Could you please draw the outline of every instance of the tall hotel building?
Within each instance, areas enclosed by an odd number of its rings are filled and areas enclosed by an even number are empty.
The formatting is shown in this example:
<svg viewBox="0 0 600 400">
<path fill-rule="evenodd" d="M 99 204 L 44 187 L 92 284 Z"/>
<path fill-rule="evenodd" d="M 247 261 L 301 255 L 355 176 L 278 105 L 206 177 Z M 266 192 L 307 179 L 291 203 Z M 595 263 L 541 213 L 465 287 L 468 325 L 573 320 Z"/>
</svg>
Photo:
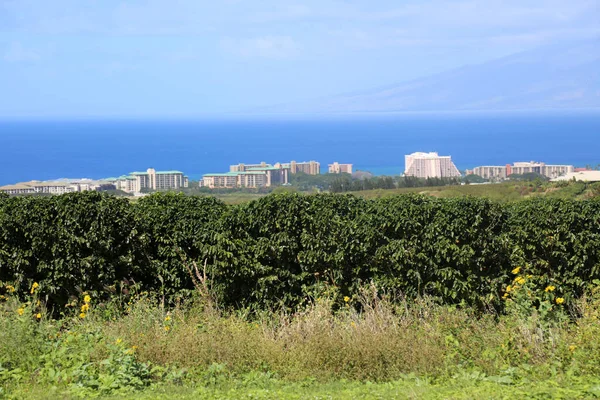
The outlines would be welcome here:
<svg viewBox="0 0 600 400">
<path fill-rule="evenodd" d="M 450 156 L 440 156 L 435 152 L 426 153 L 422 152 L 417 152 L 405 156 L 405 168 L 404 175 L 422 178 L 429 178 L 458 177 L 462 175 L 452 161 Z"/>
<path fill-rule="evenodd" d="M 288 164 L 283 164 L 283 168 L 289 168 L 291 174 L 295 174 L 299 172 L 311 175 L 320 175 L 320 163 L 315 161 L 301 162 L 292 161 Z"/>
</svg>

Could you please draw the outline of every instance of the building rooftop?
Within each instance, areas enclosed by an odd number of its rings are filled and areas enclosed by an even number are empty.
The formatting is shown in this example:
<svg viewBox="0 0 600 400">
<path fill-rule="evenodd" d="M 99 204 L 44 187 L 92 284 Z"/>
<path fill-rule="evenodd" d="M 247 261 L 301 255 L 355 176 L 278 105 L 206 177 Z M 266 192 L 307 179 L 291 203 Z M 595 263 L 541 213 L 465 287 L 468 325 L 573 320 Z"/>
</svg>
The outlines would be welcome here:
<svg viewBox="0 0 600 400">
<path fill-rule="evenodd" d="M 253 167 L 247 168 L 247 171 L 262 171 L 275 170 L 279 170 L 282 168 L 270 166 L 272 167 Z"/>
<path fill-rule="evenodd" d="M 159 174 L 184 174 L 180 171 L 175 170 L 171 170 L 169 171 L 157 171 L 154 173 Z M 137 172 L 131 172 L 130 175 L 137 175 L 135 176 L 144 175 L 148 175 L 148 172 L 139 172 L 135 171 Z"/>
<path fill-rule="evenodd" d="M 203 177 L 216 176 L 236 176 L 240 173 L 238 172 L 228 172 L 224 173 L 212 173 L 204 174 Z"/>
</svg>

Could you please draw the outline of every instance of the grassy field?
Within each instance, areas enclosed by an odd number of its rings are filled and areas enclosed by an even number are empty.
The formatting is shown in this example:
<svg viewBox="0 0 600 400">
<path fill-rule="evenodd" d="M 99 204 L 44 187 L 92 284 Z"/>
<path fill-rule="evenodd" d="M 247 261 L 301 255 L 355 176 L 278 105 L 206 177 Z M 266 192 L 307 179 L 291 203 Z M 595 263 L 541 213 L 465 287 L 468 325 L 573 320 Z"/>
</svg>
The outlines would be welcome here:
<svg viewBox="0 0 600 400">
<path fill-rule="evenodd" d="M 428 195 L 443 198 L 469 196 L 482 197 L 501 202 L 514 201 L 534 197 L 545 197 L 569 199 L 582 199 L 600 196 L 600 183 L 594 184 L 576 183 L 570 182 L 561 184 L 547 183 L 538 184 L 525 182 L 503 182 L 505 183 L 492 184 L 430 187 L 425 187 L 390 189 L 380 189 L 351 192 L 347 193 L 368 199 L 386 197 L 403 194 L 414 193 Z M 238 204 L 250 201 L 266 196 L 266 194 L 243 193 L 214 194 L 214 197 L 218 198 L 229 204 Z"/>
<path fill-rule="evenodd" d="M 365 198 L 378 198 L 410 193 L 415 193 L 433 196 L 441 198 L 468 196 L 482 197 L 497 201 L 503 202 L 519 200 L 534 197 L 545 197 L 569 199 L 581 199 L 594 197 L 600 195 L 600 185 L 594 184 L 574 183 L 570 182 L 564 186 L 548 183 L 538 186 L 532 183 L 506 183 L 478 185 L 447 186 L 439 187 L 421 188 L 382 189 L 354 192 L 352 194 Z"/>
<path fill-rule="evenodd" d="M 371 288 L 366 288 L 360 298 L 350 299 L 340 308 L 326 297 L 318 298 L 310 305 L 293 313 L 274 310 L 227 312 L 204 298 L 167 310 L 141 293 L 124 301 L 96 304 L 95 299 L 85 295 L 73 302 L 73 313 L 56 320 L 48 319 L 44 313 L 32 314 L 31 307 L 40 300 L 34 295 L 25 303 L 9 296 L 2 301 L 0 309 L 0 398 L 125 398 L 160 399 L 164 398 L 253 399 L 334 399 L 357 398 L 371 399 L 564 398 L 597 398 L 600 394 L 600 289 L 591 289 L 587 297 L 569 304 L 558 300 L 535 307 L 536 301 L 511 293 L 506 313 L 480 312 L 466 308 L 439 305 L 427 298 L 411 302 L 389 300 Z"/>
</svg>

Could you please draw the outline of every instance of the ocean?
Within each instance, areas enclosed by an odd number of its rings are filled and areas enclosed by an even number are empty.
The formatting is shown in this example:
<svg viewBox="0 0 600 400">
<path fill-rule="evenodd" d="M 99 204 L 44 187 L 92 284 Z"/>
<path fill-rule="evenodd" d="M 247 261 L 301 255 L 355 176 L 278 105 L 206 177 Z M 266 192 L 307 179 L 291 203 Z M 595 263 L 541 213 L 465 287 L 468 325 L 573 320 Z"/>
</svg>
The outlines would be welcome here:
<svg viewBox="0 0 600 400">
<path fill-rule="evenodd" d="M 366 170 L 376 174 L 399 175 L 404 169 L 404 155 L 417 151 L 436 151 L 442 155 L 450 155 L 460 170 L 481 165 L 502 165 L 519 161 L 539 161 L 580 166 L 600 164 L 600 113 L 568 113 L 504 114 L 487 115 L 477 114 L 441 114 L 366 116 L 355 117 L 345 116 L 313 118 L 253 118 L 186 120 L 0 120 L 0 185 L 32 180 L 46 180 L 62 178 L 89 178 L 96 179 L 121 175 L 151 167 L 160 170 L 181 170 L 193 180 L 205 173 L 228 171 L 230 164 L 245 163 L 302 161 L 317 160 L 324 171 L 331 162 L 353 163 L 356 170 Z"/>
</svg>

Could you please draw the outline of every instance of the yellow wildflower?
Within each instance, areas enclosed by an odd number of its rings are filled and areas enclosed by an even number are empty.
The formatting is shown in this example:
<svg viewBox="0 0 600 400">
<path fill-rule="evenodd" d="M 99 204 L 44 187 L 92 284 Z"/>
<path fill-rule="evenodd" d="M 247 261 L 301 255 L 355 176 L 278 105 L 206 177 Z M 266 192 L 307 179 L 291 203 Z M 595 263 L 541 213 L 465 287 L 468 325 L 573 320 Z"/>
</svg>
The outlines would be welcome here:
<svg viewBox="0 0 600 400">
<path fill-rule="evenodd" d="M 30 294 L 34 294 L 35 290 L 39 287 L 39 284 L 36 282 L 34 282 L 31 288 Z"/>
<path fill-rule="evenodd" d="M 135 350 L 133 351 L 137 350 L 138 346 L 134 345 L 133 347 L 132 345 L 132 350 Z"/>
<path fill-rule="evenodd" d="M 551 285 L 550 285 L 546 287 L 545 292 L 551 292 L 555 290 L 556 288 L 555 286 Z"/>
<path fill-rule="evenodd" d="M 506 293 L 508 293 L 512 290 L 512 286 L 508 285 L 506 288 Z"/>
<path fill-rule="evenodd" d="M 560 298 L 556 298 L 556 303 L 559 304 L 563 304 L 565 300 L 563 299 L 565 298 L 558 297 Z"/>
<path fill-rule="evenodd" d="M 569 351 L 573 352 L 577 347 L 578 346 L 572 345 L 571 345 L 568 347 Z"/>
<path fill-rule="evenodd" d="M 20 307 L 17 311 L 17 313 L 21 316 L 23 315 L 25 310 L 24 311 L 24 307 Z"/>
<path fill-rule="evenodd" d="M 506 293 L 503 295 L 503 299 L 506 299 L 509 295 L 510 294 Z"/>
<path fill-rule="evenodd" d="M 529 274 L 527 275 L 526 276 L 527 279 L 530 279 L 534 276 Z"/>
<path fill-rule="evenodd" d="M 119 345 L 120 344 L 122 343 L 122 339 L 121 338 L 117 338 L 115 342 L 115 344 Z"/>
<path fill-rule="evenodd" d="M 82 305 L 81 308 L 81 312 L 84 313 L 88 311 L 89 309 L 89 304 L 85 303 L 87 304 Z"/>
<path fill-rule="evenodd" d="M 90 304 L 90 301 L 92 301 L 92 299 L 89 294 L 86 294 L 84 298 L 83 297 L 83 302 L 86 304 Z"/>
<path fill-rule="evenodd" d="M 86 314 L 82 312 L 82 313 L 79 314 L 79 316 L 82 320 L 83 319 L 86 317 Z"/>
<path fill-rule="evenodd" d="M 513 275 L 514 273 L 515 275 L 519 273 L 521 269 L 521 267 L 517 267 L 511 271 Z"/>
<path fill-rule="evenodd" d="M 167 322 L 171 320 L 170 314 L 169 316 L 168 314 L 165 318 L 165 322 L 166 320 Z"/>
<path fill-rule="evenodd" d="M 515 277 L 515 282 L 520 285 L 523 285 L 525 282 L 526 281 L 525 278 L 521 277 L 517 277 L 516 279 Z"/>
<path fill-rule="evenodd" d="M 168 332 L 170 329 L 170 327 L 169 326 L 165 326 L 164 329 L 164 330 Z"/>
<path fill-rule="evenodd" d="M 350 301 L 350 297 L 346 296 L 343 298 L 344 302 L 348 303 Z"/>
<path fill-rule="evenodd" d="M 14 286 L 10 285 L 8 285 L 7 284 L 6 289 L 9 293 L 14 293 L 15 291 L 15 290 Z"/>
<path fill-rule="evenodd" d="M 41 304 L 41 301 L 39 300 L 37 300 L 36 305 L 38 308 Z"/>
<path fill-rule="evenodd" d="M 42 317 L 41 313 L 37 313 L 36 316 L 37 319 L 41 319 Z"/>
</svg>

